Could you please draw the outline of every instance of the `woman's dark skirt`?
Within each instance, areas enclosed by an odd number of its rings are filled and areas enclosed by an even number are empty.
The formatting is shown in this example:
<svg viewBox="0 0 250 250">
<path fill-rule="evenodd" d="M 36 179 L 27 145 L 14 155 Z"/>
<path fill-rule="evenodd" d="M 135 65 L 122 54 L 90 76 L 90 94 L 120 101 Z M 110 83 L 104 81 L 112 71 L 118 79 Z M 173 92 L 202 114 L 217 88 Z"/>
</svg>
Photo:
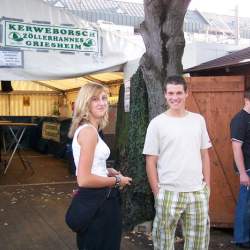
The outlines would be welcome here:
<svg viewBox="0 0 250 250">
<path fill-rule="evenodd" d="M 120 248 L 121 237 L 122 229 L 121 206 L 121 202 L 120 193 L 118 189 L 112 189 L 106 200 L 102 204 L 98 210 L 95 216 L 89 225 L 87 229 L 82 232 L 77 232 L 77 245 L 79 250 L 119 250 Z M 90 196 L 95 193 L 94 189 L 80 189 L 86 191 Z"/>
</svg>

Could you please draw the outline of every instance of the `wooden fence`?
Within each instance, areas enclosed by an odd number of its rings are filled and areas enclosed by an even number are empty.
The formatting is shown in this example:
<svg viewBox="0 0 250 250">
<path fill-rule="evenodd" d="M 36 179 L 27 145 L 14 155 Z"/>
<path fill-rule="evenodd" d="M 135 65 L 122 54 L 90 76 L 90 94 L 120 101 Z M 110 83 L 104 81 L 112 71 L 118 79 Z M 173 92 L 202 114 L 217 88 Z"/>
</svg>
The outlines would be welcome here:
<svg viewBox="0 0 250 250">
<path fill-rule="evenodd" d="M 224 227 L 232 227 L 234 219 L 234 213 L 239 186 L 239 178 L 235 173 L 233 169 L 233 155 L 231 145 L 229 124 L 232 118 L 243 106 L 243 93 L 245 86 L 245 76 L 223 76 L 221 77 L 196 77 L 186 78 L 189 86 L 189 95 L 187 101 L 187 108 L 191 111 L 200 113 L 205 117 L 209 133 L 213 146 L 210 151 L 211 165 L 211 186 L 210 209 L 211 226 Z"/>
</svg>

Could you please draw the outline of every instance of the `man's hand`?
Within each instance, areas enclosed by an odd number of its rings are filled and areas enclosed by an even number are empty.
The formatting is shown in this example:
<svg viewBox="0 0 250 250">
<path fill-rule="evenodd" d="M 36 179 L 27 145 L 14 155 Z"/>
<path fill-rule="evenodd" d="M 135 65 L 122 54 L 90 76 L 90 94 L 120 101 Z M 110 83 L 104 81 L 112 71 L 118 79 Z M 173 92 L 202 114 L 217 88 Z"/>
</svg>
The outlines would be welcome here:
<svg viewBox="0 0 250 250">
<path fill-rule="evenodd" d="M 250 177 L 246 174 L 248 173 L 243 172 L 245 173 L 241 173 L 240 176 L 240 184 L 246 186 L 250 186 Z"/>
<path fill-rule="evenodd" d="M 153 189 L 152 190 L 153 194 L 155 198 L 156 198 L 159 192 L 159 188 L 158 185 Z"/>
<path fill-rule="evenodd" d="M 242 142 L 236 141 L 237 140 L 232 140 L 232 146 L 234 157 L 235 162 L 237 167 L 240 174 L 240 184 L 246 186 L 250 186 L 250 179 L 246 172 L 245 167 L 243 154 L 242 147 Z"/>
</svg>

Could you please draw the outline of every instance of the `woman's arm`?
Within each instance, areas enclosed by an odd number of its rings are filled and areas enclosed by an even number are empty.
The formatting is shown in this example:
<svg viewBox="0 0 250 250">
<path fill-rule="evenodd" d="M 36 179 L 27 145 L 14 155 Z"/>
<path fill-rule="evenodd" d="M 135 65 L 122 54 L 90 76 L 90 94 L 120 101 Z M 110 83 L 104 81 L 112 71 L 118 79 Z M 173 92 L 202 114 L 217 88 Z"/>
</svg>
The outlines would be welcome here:
<svg viewBox="0 0 250 250">
<path fill-rule="evenodd" d="M 80 155 L 78 168 L 77 179 L 78 185 L 82 187 L 88 187 L 97 188 L 116 185 L 115 184 L 115 178 L 113 177 L 103 177 L 91 174 L 91 169 L 93 162 L 94 154 L 96 146 L 98 141 L 98 137 L 96 132 L 94 128 L 93 128 L 89 126 L 82 129 L 81 130 L 79 134 L 77 139 L 79 144 L 81 148 L 80 151 Z"/>
<path fill-rule="evenodd" d="M 91 169 L 93 162 L 95 149 L 98 141 L 98 137 L 96 132 L 95 129 L 89 126 L 82 129 L 81 130 L 78 136 L 78 142 L 81 148 L 78 169 L 77 178 L 77 182 L 80 187 L 99 188 L 105 187 L 109 186 L 110 187 L 114 186 L 116 182 L 116 178 L 114 177 L 104 177 L 95 175 L 91 173 Z M 128 177 L 121 176 L 121 186 L 126 186 L 124 185 L 130 184 L 131 179 Z"/>
</svg>

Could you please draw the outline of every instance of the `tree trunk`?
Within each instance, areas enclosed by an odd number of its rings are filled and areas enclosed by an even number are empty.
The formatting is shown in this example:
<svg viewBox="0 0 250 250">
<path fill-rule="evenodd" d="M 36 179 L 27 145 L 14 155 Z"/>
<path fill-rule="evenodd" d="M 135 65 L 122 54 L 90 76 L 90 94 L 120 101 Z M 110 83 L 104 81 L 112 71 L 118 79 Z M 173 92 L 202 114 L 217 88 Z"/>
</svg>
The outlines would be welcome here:
<svg viewBox="0 0 250 250">
<path fill-rule="evenodd" d="M 133 178 L 133 185 L 123 191 L 123 218 L 124 224 L 127 228 L 131 228 L 141 222 L 152 219 L 154 214 L 153 207 L 154 203 L 152 193 L 148 185 L 145 168 L 145 159 L 142 154 L 145 136 L 149 120 L 165 110 L 165 101 L 162 89 L 162 86 L 167 76 L 178 74 L 182 74 L 182 65 L 181 61 L 185 44 L 184 35 L 182 30 L 184 17 L 190 0 L 144 0 L 145 20 L 141 26 L 141 31 L 146 48 L 146 52 L 142 58 L 140 63 L 140 67 L 131 79 L 130 100 L 130 112 L 128 120 L 128 126 L 123 127 L 118 129 L 116 136 L 120 134 L 123 139 L 123 147 L 118 148 L 125 148 L 118 153 L 120 156 L 121 172 Z M 128 138 L 124 138 L 123 135 L 128 135 Z M 120 106 L 118 113 L 122 111 Z"/>
<path fill-rule="evenodd" d="M 141 59 L 140 63 L 143 73 L 144 81 L 145 79 L 148 94 L 149 116 L 150 120 L 157 115 L 165 110 L 165 101 L 162 89 L 163 84 L 166 78 L 171 75 L 181 74 L 183 69 L 181 62 L 185 45 L 185 42 L 183 30 L 183 22 L 190 0 L 144 0 L 145 21 L 141 25 L 140 29 L 146 48 L 146 52 Z"/>
</svg>

